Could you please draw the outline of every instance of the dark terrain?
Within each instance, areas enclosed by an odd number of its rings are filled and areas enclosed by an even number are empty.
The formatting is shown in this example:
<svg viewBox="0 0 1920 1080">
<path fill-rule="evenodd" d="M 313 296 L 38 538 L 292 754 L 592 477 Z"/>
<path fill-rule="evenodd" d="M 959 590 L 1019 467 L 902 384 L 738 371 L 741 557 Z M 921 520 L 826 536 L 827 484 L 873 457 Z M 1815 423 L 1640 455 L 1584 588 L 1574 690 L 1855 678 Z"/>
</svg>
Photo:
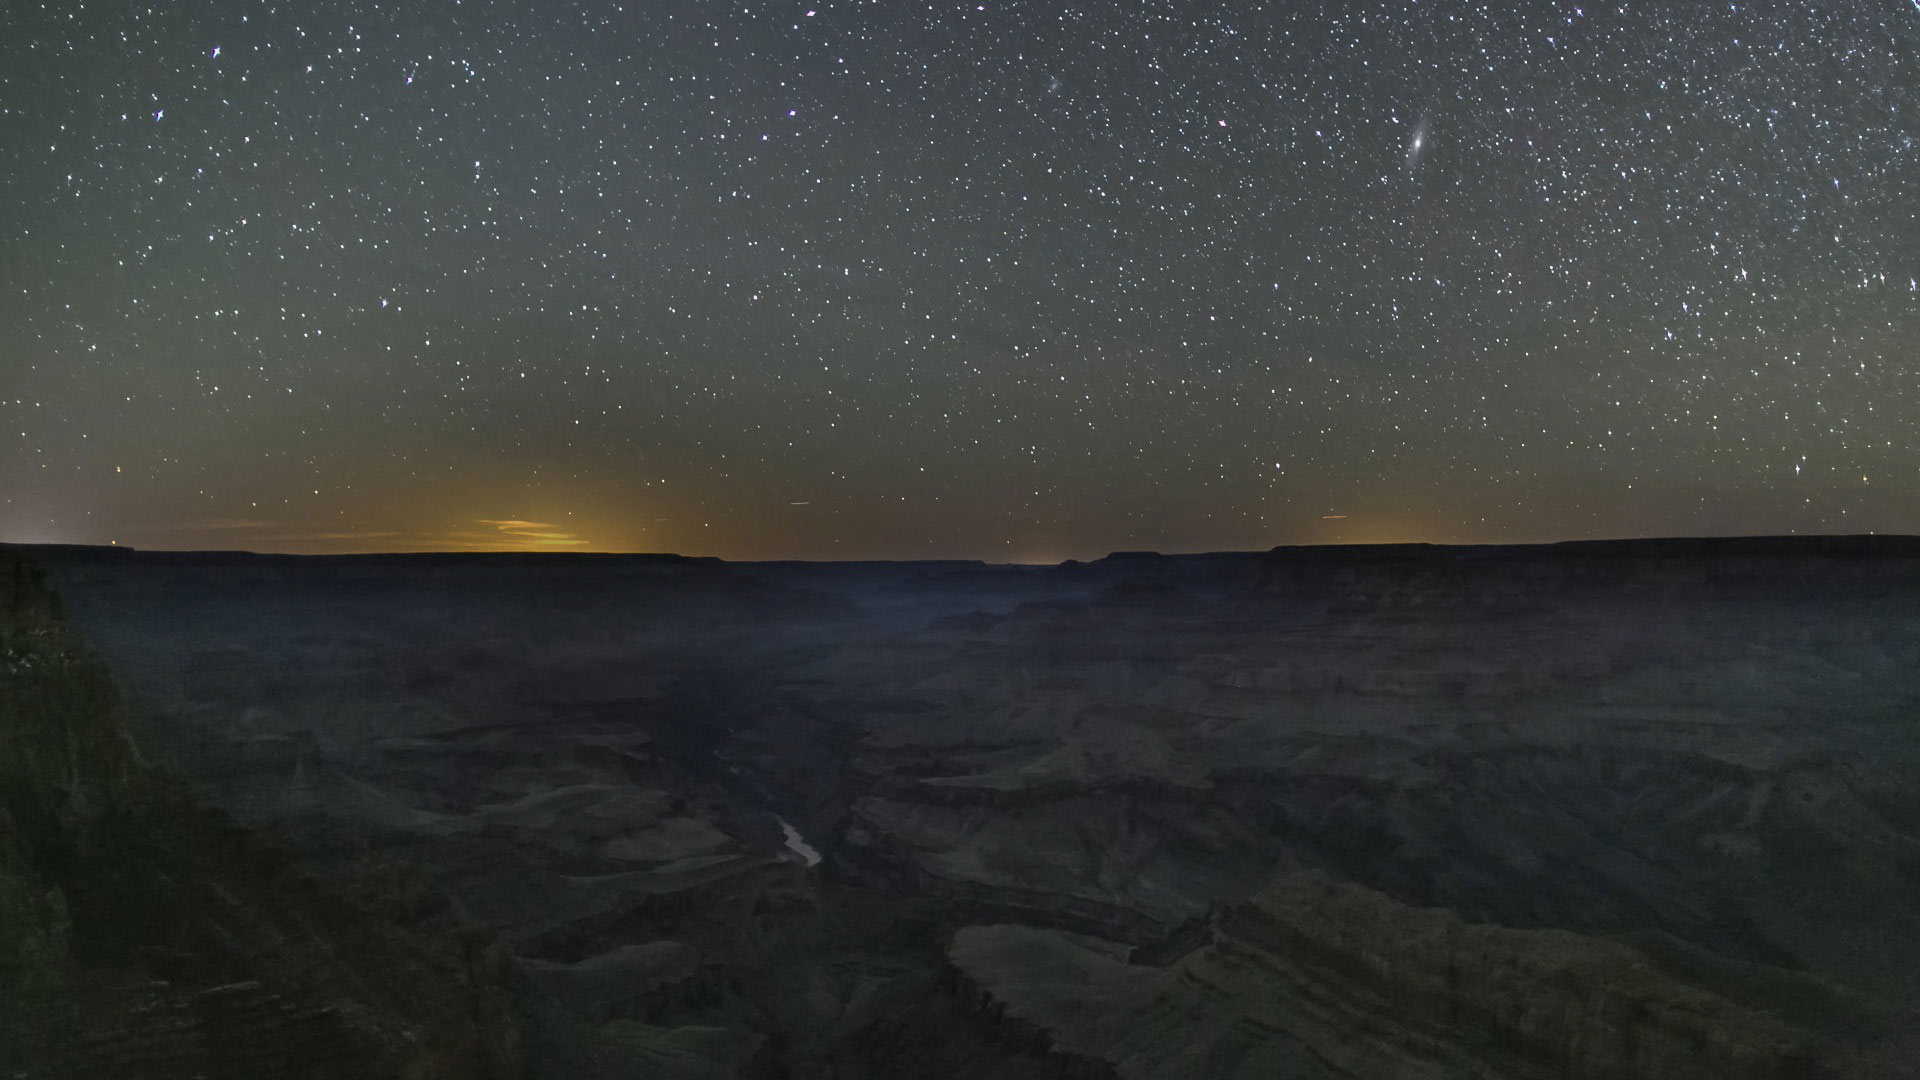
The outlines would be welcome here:
<svg viewBox="0 0 1920 1080">
<path fill-rule="evenodd" d="M 1531 547 L 1306 548 L 1219 555 L 1123 554 L 1065 565 L 724 563 L 667 556 L 268 556 L 0 546 L 0 1077 L 704 1077 L 1899 1078 L 1920 1072 L 1920 538 L 1854 537 L 1600 542 Z"/>
</svg>

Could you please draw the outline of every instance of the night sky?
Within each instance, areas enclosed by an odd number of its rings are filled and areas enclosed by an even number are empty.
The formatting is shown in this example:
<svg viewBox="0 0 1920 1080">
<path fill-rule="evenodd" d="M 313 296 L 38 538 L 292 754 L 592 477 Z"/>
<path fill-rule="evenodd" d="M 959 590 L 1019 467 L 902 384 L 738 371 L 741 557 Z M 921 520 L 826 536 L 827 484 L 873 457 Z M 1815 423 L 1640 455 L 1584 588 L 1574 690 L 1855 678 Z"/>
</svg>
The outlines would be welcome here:
<svg viewBox="0 0 1920 1080">
<path fill-rule="evenodd" d="M 1470 542 L 1681 534 L 1920 531 L 1920 0 L 1619 3 L 691 2 L 687 0 L 117 3 L 10 0 L 0 6 L 0 540 L 319 552 L 440 549 L 648 550 L 742 558 L 963 557 L 1048 562 L 1124 548 L 1243 549 L 1312 542 Z"/>
</svg>

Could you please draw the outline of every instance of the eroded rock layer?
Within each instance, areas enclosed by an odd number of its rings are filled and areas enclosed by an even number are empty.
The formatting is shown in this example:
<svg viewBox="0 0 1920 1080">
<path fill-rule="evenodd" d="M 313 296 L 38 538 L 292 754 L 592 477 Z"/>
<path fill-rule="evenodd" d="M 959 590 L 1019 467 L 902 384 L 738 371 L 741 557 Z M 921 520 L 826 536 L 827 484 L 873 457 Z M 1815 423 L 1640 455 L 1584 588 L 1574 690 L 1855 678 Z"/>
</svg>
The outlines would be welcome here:
<svg viewBox="0 0 1920 1080">
<path fill-rule="evenodd" d="M 1372 891 L 1311 871 L 1297 874 L 1213 914 L 1204 945 L 1165 967 L 1129 963 L 1113 949 L 1030 927 L 1002 925 L 961 929 L 950 952 L 957 974 L 983 1010 L 1044 1052 L 1128 1077 L 1362 1077 L 1425 1080 L 1460 1076 L 1610 1080 L 1783 1080 L 1814 1075 L 1813 1037 L 1772 1014 L 1693 984 L 1622 943 L 1556 930 L 1518 930 L 1466 923 L 1450 912 L 1401 905 Z M 1807 978 L 1809 996 L 1829 992 Z"/>
</svg>

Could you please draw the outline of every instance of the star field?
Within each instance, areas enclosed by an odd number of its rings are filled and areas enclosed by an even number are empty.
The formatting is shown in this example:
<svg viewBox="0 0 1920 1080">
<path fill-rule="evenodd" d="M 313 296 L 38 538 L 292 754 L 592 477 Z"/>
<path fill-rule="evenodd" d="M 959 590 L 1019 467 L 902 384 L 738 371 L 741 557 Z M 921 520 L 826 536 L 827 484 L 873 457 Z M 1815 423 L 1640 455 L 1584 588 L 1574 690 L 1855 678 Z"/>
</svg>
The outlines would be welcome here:
<svg viewBox="0 0 1920 1080">
<path fill-rule="evenodd" d="M 425 549 L 672 550 L 729 557 L 1089 557 L 1117 548 L 1210 549 L 1347 541 L 1501 541 L 1711 533 L 1920 531 L 1920 2 L 1526 3 L 546 2 L 46 3 L 0 11 L 0 540 L 322 551 Z"/>
</svg>

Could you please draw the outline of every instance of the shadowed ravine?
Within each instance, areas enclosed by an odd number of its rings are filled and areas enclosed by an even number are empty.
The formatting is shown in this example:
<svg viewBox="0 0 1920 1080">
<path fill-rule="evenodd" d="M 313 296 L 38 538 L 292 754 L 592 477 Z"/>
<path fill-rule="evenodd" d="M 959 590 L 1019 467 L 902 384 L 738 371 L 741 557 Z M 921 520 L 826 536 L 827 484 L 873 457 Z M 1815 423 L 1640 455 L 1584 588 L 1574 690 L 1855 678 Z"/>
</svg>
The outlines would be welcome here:
<svg viewBox="0 0 1920 1080">
<path fill-rule="evenodd" d="M 1920 1061 L 1920 581 L 1920 540 L 1862 537 L 1592 543 L 1510 548 L 1328 548 L 1195 556 L 1119 555 L 1084 565 L 724 563 L 667 556 L 399 556 L 311 558 L 64 548 L 0 548 L 11 590 L 3 618 L 0 990 L 6 997 L 0 1076 L 1535 1077 L 1903 1077 Z M 325 1045 L 334 1056 L 236 1049 Z"/>
</svg>

